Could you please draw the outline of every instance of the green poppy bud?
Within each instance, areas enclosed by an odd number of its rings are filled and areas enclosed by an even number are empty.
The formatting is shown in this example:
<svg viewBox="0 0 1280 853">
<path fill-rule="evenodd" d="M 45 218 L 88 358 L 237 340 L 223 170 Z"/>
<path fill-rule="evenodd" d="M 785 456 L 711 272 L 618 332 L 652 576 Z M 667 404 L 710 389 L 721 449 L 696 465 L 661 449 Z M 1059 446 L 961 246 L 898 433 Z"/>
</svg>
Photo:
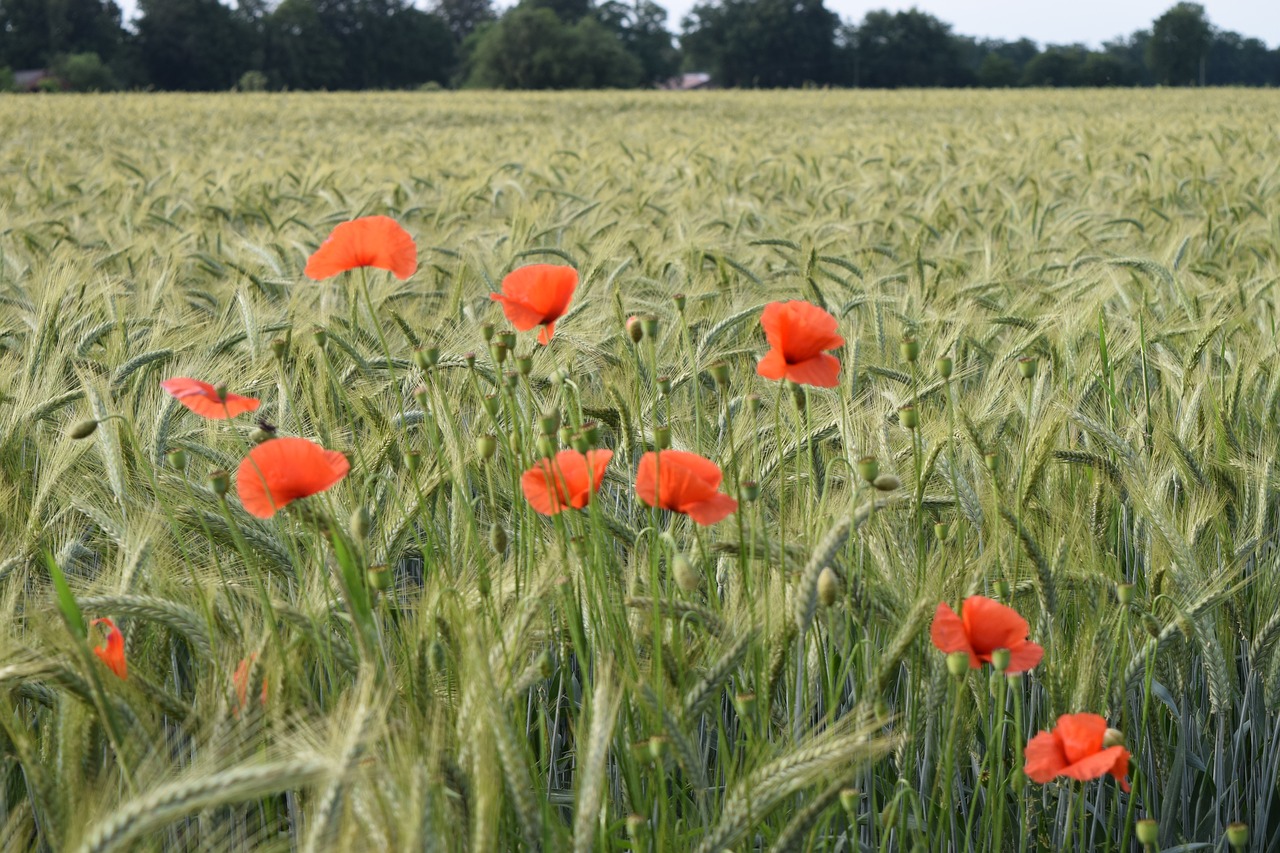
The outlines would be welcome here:
<svg viewBox="0 0 1280 853">
<path fill-rule="evenodd" d="M 659 325 L 659 321 L 657 317 L 653 315 L 646 315 L 639 320 L 644 333 L 650 340 L 656 340 L 658 333 Z"/>
<path fill-rule="evenodd" d="M 217 469 L 209 475 L 209 479 L 211 490 L 220 498 L 225 497 L 229 489 L 230 483 L 230 476 L 228 472 L 222 469 Z"/>
<path fill-rule="evenodd" d="M 653 442 L 655 450 L 664 450 L 670 448 L 670 431 L 669 427 L 663 426 L 654 427 L 653 434 Z"/>
<path fill-rule="evenodd" d="M 1138 842 L 1143 845 L 1148 847 L 1152 847 L 1158 843 L 1159 831 L 1157 820 L 1147 818 L 1136 821 L 1136 837 Z"/>
<path fill-rule="evenodd" d="M 964 652 L 953 652 L 947 655 L 946 661 L 946 665 L 948 672 L 952 677 L 961 678 L 967 674 L 970 668 L 970 659 L 968 653 Z"/>
<path fill-rule="evenodd" d="M 316 346 L 322 349 L 326 346 L 327 340 L 327 333 L 324 328 L 317 326 L 312 329 L 312 336 Z"/>
<path fill-rule="evenodd" d="M 392 572 L 384 565 L 370 567 L 366 573 L 367 580 L 371 588 L 380 592 L 385 591 L 391 587 L 393 579 Z"/>
<path fill-rule="evenodd" d="M 1229 845 L 1233 851 L 1242 851 L 1246 849 L 1249 841 L 1249 834 L 1248 827 L 1245 823 L 1239 822 L 1233 822 L 1228 825 L 1226 829 L 1226 837 Z"/>
<path fill-rule="evenodd" d="M 936 522 L 934 525 L 934 530 L 935 538 L 939 541 L 944 542 L 948 539 L 950 532 L 950 525 L 945 522 Z"/>
<path fill-rule="evenodd" d="M 659 393 L 664 396 L 669 396 L 672 389 L 672 379 L 668 376 L 665 375 L 657 377 L 656 382 Z"/>
<path fill-rule="evenodd" d="M 896 475 L 886 473 L 878 476 L 874 479 L 873 484 L 874 488 L 882 492 L 888 492 L 895 491 L 901 488 L 902 484 L 900 479 Z"/>
<path fill-rule="evenodd" d="M 1023 379 L 1032 379 L 1036 375 L 1038 363 L 1036 359 L 1032 357 L 1024 357 L 1019 359 L 1018 364 L 1018 369 Z"/>
<path fill-rule="evenodd" d="M 940 377 L 946 380 L 952 376 L 954 365 L 952 358 L 943 356 L 937 359 L 935 365 L 937 371 Z"/>
<path fill-rule="evenodd" d="M 421 453 L 416 450 L 409 450 L 405 457 L 407 467 L 411 475 L 416 475 L 420 469 L 421 465 Z"/>
<path fill-rule="evenodd" d="M 521 356 L 516 358 L 516 363 L 517 371 L 523 376 L 528 376 L 532 373 L 533 361 L 532 356 Z"/>
<path fill-rule="evenodd" d="M 1009 667 L 1011 660 L 1011 650 L 1007 648 L 998 648 L 992 651 L 991 660 L 993 667 L 997 673 L 1004 673 Z"/>
<path fill-rule="evenodd" d="M 69 431 L 69 434 L 72 439 L 81 440 L 89 437 L 95 433 L 100 423 L 96 420 L 89 419 L 80 421 L 73 425 Z"/>
<path fill-rule="evenodd" d="M 1107 728 L 1104 733 L 1103 742 L 1103 748 L 1109 748 L 1115 746 L 1121 746 L 1125 743 L 1123 734 L 1120 730 L 1113 728 Z"/>
<path fill-rule="evenodd" d="M 634 315 L 627 318 L 624 325 L 629 338 L 636 344 L 640 343 L 643 339 L 644 333 L 642 324 L 640 318 Z"/>
<path fill-rule="evenodd" d="M 825 607 L 830 607 L 836 602 L 839 591 L 839 581 L 834 571 L 829 567 L 824 567 L 819 575 L 817 583 L 817 596 L 820 603 Z"/>
<path fill-rule="evenodd" d="M 497 523 L 493 523 L 490 528 L 489 535 L 489 543 L 494 553 L 500 556 L 504 554 L 508 545 L 508 538 L 505 529 Z"/>
<path fill-rule="evenodd" d="M 757 394 L 753 393 L 746 396 L 747 410 L 753 415 L 757 414 L 762 409 L 762 402 L 760 396 Z"/>
<path fill-rule="evenodd" d="M 724 388 L 728 385 L 730 376 L 729 364 L 721 361 L 715 363 L 710 366 L 709 370 L 718 387 Z"/>
<path fill-rule="evenodd" d="M 672 573 L 678 587 L 686 593 L 693 593 L 699 588 L 701 581 L 701 575 L 684 554 L 677 552 L 672 560 Z"/>
<path fill-rule="evenodd" d="M 365 507 L 359 507 L 352 511 L 349 520 L 349 528 L 352 534 L 357 540 L 362 541 L 366 540 L 369 534 L 371 527 L 371 517 L 368 511 Z"/>
<path fill-rule="evenodd" d="M 913 404 L 903 405 L 899 410 L 899 419 L 902 426 L 910 430 L 918 429 L 919 423 L 919 415 Z"/>
<path fill-rule="evenodd" d="M 555 434 L 560 427 L 561 421 L 561 417 L 559 412 L 555 410 L 549 410 L 542 415 L 539 421 L 540 428 L 542 433 L 548 435 Z"/>
<path fill-rule="evenodd" d="M 741 482 L 741 492 L 743 499 L 749 502 L 754 502 L 759 498 L 760 490 L 759 485 L 756 481 L 750 480 Z"/>
<path fill-rule="evenodd" d="M 1121 583 L 1116 587 L 1117 598 L 1121 606 L 1127 607 L 1132 603 L 1135 589 L 1133 583 Z"/>
<path fill-rule="evenodd" d="M 582 432 L 574 432 L 568 444 L 576 451 L 585 454 L 592 446 L 585 436 Z"/>
<path fill-rule="evenodd" d="M 919 343 L 913 337 L 905 337 L 900 344 L 900 353 L 902 358 L 909 363 L 915 363 L 919 357 L 920 349 Z"/>
<path fill-rule="evenodd" d="M 495 325 L 489 321 L 481 324 L 480 330 L 483 340 L 487 343 L 492 340 L 496 332 Z"/>
<path fill-rule="evenodd" d="M 879 475 L 879 469 L 878 460 L 873 456 L 865 456 L 858 460 L 856 464 L 857 470 L 860 476 L 869 484 L 873 483 Z"/>
<path fill-rule="evenodd" d="M 514 331 L 510 330 L 502 330 L 497 337 L 500 343 L 510 351 L 515 349 L 517 339 Z"/>
<path fill-rule="evenodd" d="M 682 313 L 686 310 L 686 295 L 683 293 L 678 293 L 673 296 L 673 301 L 675 304 L 678 311 Z"/>
<path fill-rule="evenodd" d="M 175 469 L 180 471 L 185 470 L 188 464 L 188 457 L 186 451 L 180 448 L 175 448 L 168 451 L 166 455 L 169 463 Z"/>
<path fill-rule="evenodd" d="M 283 361 L 286 357 L 288 353 L 288 341 L 284 338 L 277 337 L 273 339 L 270 346 L 274 357 L 278 360 Z"/>
<path fill-rule="evenodd" d="M 539 455 L 543 458 L 550 458 L 555 454 L 557 445 L 555 439 L 549 435 L 543 434 L 538 437 L 537 442 L 537 447 Z"/>
<path fill-rule="evenodd" d="M 588 421 L 583 424 L 582 431 L 582 435 L 591 446 L 597 446 L 600 441 L 600 429 L 598 423 L 594 421 Z"/>
<path fill-rule="evenodd" d="M 490 434 L 478 436 L 475 442 L 475 446 L 477 454 L 482 460 L 490 460 L 496 453 L 497 442 L 496 437 Z"/>
<path fill-rule="evenodd" d="M 505 363 L 509 350 L 500 340 L 491 344 L 490 349 L 491 357 L 494 363 L 499 366 Z"/>
</svg>

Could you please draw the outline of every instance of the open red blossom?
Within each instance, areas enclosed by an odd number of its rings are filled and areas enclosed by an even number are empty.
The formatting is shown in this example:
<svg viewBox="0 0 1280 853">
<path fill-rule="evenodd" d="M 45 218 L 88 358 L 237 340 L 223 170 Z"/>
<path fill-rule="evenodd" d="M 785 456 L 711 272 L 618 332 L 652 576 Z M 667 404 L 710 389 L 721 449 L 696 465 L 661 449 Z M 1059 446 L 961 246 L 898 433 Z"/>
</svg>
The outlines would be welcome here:
<svg viewBox="0 0 1280 853">
<path fill-rule="evenodd" d="M 635 482 L 636 495 L 646 504 L 685 514 L 702 526 L 715 524 L 737 510 L 738 502 L 730 496 L 717 491 L 722 479 L 722 472 L 716 464 L 694 453 L 676 450 L 664 450 L 659 453 L 648 452 L 641 456 Z"/>
<path fill-rule="evenodd" d="M 1084 713 L 1061 715 L 1054 730 L 1037 734 L 1026 746 L 1024 771 L 1031 781 L 1043 784 L 1058 776 L 1065 776 L 1080 781 L 1095 779 L 1109 774 L 1118 780 L 1123 791 L 1128 792 L 1131 788 L 1126 779 L 1130 757 L 1129 750 L 1119 745 L 1104 747 L 1107 725 L 1103 717 L 1095 714 Z"/>
<path fill-rule="evenodd" d="M 1016 611 L 982 595 L 966 598 L 961 607 L 962 616 L 957 616 L 946 603 L 939 603 L 931 629 L 931 638 L 935 646 L 944 653 L 964 652 L 969 655 L 971 668 L 977 668 L 984 662 L 991 662 L 993 651 L 1002 648 L 1010 650 L 1009 672 L 1023 672 L 1035 667 L 1043 657 L 1043 648 L 1027 640 L 1029 625 Z"/>
<path fill-rule="evenodd" d="M 241 501 L 248 513 L 260 518 L 267 518 L 294 500 L 307 497 L 326 490 L 341 480 L 349 472 L 349 462 L 344 455 L 303 438 L 284 437 L 269 440 L 257 445 L 241 463 L 236 473 L 236 488 Z"/>
<path fill-rule="evenodd" d="M 104 644 L 94 648 L 93 651 L 112 672 L 121 679 L 127 679 L 127 662 L 125 654 L 124 638 L 112 619 L 103 617 L 93 620 L 91 626 L 105 625 L 107 631 Z"/>
<path fill-rule="evenodd" d="M 250 684 L 250 675 L 257 658 L 256 653 L 252 653 L 246 658 L 241 659 L 232 676 L 232 680 L 237 699 L 237 704 L 234 711 L 237 718 L 245 707 L 248 697 L 248 691 Z M 263 675 L 260 696 L 261 703 L 265 706 L 268 699 L 268 681 Z"/>
<path fill-rule="evenodd" d="M 417 268 L 416 246 L 411 236 L 394 219 L 384 216 L 367 216 L 339 224 L 308 260 L 304 274 L 314 280 L 321 280 L 358 267 L 373 267 L 389 271 L 399 279 L 404 280 L 412 276 Z"/>
<path fill-rule="evenodd" d="M 518 331 L 528 331 L 539 325 L 544 327 L 538 337 L 539 344 L 548 345 L 553 335 L 555 322 L 565 314 L 579 280 L 578 272 L 571 266 L 535 264 L 518 268 L 507 275 L 502 282 L 502 293 L 490 293 L 491 299 L 501 303 L 506 318 Z"/>
<path fill-rule="evenodd" d="M 200 416 L 211 419 L 227 419 L 243 413 L 255 411 L 259 407 L 260 401 L 256 399 L 223 392 L 209 383 L 186 377 L 176 377 L 161 381 L 161 387 L 183 405 Z"/>
<path fill-rule="evenodd" d="M 575 450 L 562 450 L 552 460 L 542 459 L 521 476 L 521 488 L 526 498 L 536 512 L 546 515 L 555 515 L 568 508 L 582 509 L 590 502 L 592 494 L 600 489 L 605 470 L 613 456 L 613 450 L 591 450 L 584 454 Z"/>
<path fill-rule="evenodd" d="M 771 350 L 758 362 L 757 371 L 760 376 L 770 379 L 788 379 L 798 384 L 820 387 L 834 387 L 838 384 L 839 360 L 823 351 L 842 347 L 846 341 L 836 333 L 838 324 L 836 318 L 821 308 L 807 302 L 795 301 L 769 303 L 762 312 L 761 323 Z"/>
</svg>

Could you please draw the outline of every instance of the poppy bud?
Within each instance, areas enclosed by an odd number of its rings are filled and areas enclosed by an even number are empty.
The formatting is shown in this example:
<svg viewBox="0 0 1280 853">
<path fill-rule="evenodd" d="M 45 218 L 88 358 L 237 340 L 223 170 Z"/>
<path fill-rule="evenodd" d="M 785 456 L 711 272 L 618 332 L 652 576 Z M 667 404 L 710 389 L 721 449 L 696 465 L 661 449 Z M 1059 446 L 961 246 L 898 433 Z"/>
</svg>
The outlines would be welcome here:
<svg viewBox="0 0 1280 853">
<path fill-rule="evenodd" d="M 734 705 L 735 710 L 740 717 L 747 718 L 751 716 L 757 703 L 757 695 L 753 692 L 741 692 L 734 695 L 732 700 Z"/>
<path fill-rule="evenodd" d="M 832 606 L 837 600 L 839 589 L 839 581 L 834 571 L 829 567 L 824 567 L 819 575 L 817 582 L 817 596 L 820 603 L 826 607 Z"/>
<path fill-rule="evenodd" d="M 625 322 L 625 326 L 627 334 L 633 342 L 638 344 L 643 339 L 644 333 L 642 325 L 638 316 L 632 315 Z"/>
<path fill-rule="evenodd" d="M 869 484 L 874 483 L 879 474 L 879 469 L 878 460 L 873 456 L 865 456 L 857 461 L 856 465 L 859 475 Z"/>
<path fill-rule="evenodd" d="M 560 445 L 565 446 L 571 446 L 574 433 L 571 427 L 567 425 L 564 425 L 558 431 L 558 436 Z"/>
<path fill-rule="evenodd" d="M 557 447 L 555 439 L 549 435 L 543 434 L 538 437 L 537 442 L 537 448 L 540 456 L 544 458 L 550 458 L 555 454 Z"/>
<path fill-rule="evenodd" d="M 1158 843 L 1159 830 L 1157 821 L 1153 819 L 1148 818 L 1137 821 L 1136 826 L 1136 838 L 1138 842 L 1146 847 L 1152 847 Z"/>
<path fill-rule="evenodd" d="M 655 735 L 649 739 L 648 748 L 650 758 L 655 761 L 661 761 L 666 751 L 668 743 L 668 737 L 661 735 Z"/>
<path fill-rule="evenodd" d="M 760 396 L 757 394 L 754 393 L 747 395 L 746 400 L 748 411 L 753 415 L 757 414 L 762 409 L 762 402 Z"/>
<path fill-rule="evenodd" d="M 722 388 L 728 385 L 730 374 L 729 365 L 722 360 L 711 365 L 709 370 L 716 384 Z"/>
<path fill-rule="evenodd" d="M 324 348 L 327 342 L 327 333 L 324 328 L 317 326 L 312 329 L 312 336 L 316 346 L 322 349 Z"/>
<path fill-rule="evenodd" d="M 1006 673 L 1005 677 L 1010 690 L 1017 691 L 1022 689 L 1023 672 L 1012 672 L 1010 673 Z"/>
<path fill-rule="evenodd" d="M 229 473 L 225 470 L 219 469 L 212 472 L 209 476 L 210 486 L 214 494 L 221 498 L 225 496 L 229 490 L 230 480 Z"/>
<path fill-rule="evenodd" d="M 893 825 L 896 820 L 898 809 L 898 799 L 890 799 L 879 815 L 881 826 L 886 830 Z"/>
<path fill-rule="evenodd" d="M 510 434 L 508 440 L 508 444 L 511 451 L 515 454 L 520 454 L 522 447 L 522 443 L 520 435 L 517 431 Z"/>
<path fill-rule="evenodd" d="M 1120 746 L 1124 744 L 1124 735 L 1120 730 L 1113 728 L 1107 728 L 1104 733 L 1103 742 L 1103 748 L 1107 748 L 1115 746 Z"/>
<path fill-rule="evenodd" d="M 504 330 L 497 336 L 500 343 L 509 350 L 514 350 L 516 343 L 516 335 L 514 331 L 508 330 Z"/>
<path fill-rule="evenodd" d="M 273 339 L 270 345 L 273 356 L 278 360 L 282 361 L 286 358 L 288 350 L 288 343 L 286 339 L 278 337 Z"/>
<path fill-rule="evenodd" d="M 878 491 L 885 492 L 890 492 L 901 488 L 902 484 L 900 479 L 896 475 L 886 473 L 878 476 L 873 480 L 873 485 Z"/>
<path fill-rule="evenodd" d="M 542 414 L 539 423 L 542 434 L 549 435 L 555 434 L 559 428 L 561 423 L 560 413 L 556 410 L 548 410 Z"/>
<path fill-rule="evenodd" d="M 258 425 L 249 435 L 249 440 L 256 444 L 260 444 L 276 437 L 276 430 L 275 426 L 265 421 L 259 421 Z"/>
<path fill-rule="evenodd" d="M 851 820 L 856 814 L 861 794 L 857 788 L 842 788 L 839 794 L 840 803 L 842 807 Z"/>
<path fill-rule="evenodd" d="M 919 423 L 919 415 L 913 404 L 908 404 L 903 406 L 899 410 L 899 419 L 902 426 L 910 430 L 918 429 Z"/>
<path fill-rule="evenodd" d="M 367 509 L 363 507 L 359 507 L 352 511 L 349 520 L 349 528 L 352 534 L 358 540 L 363 541 L 367 539 L 371 526 L 371 518 Z"/>
<path fill-rule="evenodd" d="M 371 588 L 378 591 L 385 591 L 391 587 L 393 579 L 392 573 L 386 565 L 371 566 L 366 573 L 367 580 Z"/>
<path fill-rule="evenodd" d="M 1127 607 L 1132 603 L 1134 596 L 1134 585 L 1131 583 L 1121 583 L 1116 587 L 1117 598 L 1121 606 Z"/>
<path fill-rule="evenodd" d="M 592 446 L 585 436 L 582 432 L 574 432 L 568 444 L 576 451 L 585 454 Z"/>
<path fill-rule="evenodd" d="M 994 474 L 999 472 L 999 458 L 997 454 L 993 452 L 988 452 L 984 454 L 984 461 L 988 470 Z"/>
<path fill-rule="evenodd" d="M 1248 844 L 1249 836 L 1248 827 L 1245 823 L 1239 822 L 1233 822 L 1228 825 L 1226 829 L 1226 837 L 1229 845 L 1235 851 L 1240 851 L 1245 850 Z"/>
<path fill-rule="evenodd" d="M 519 374 L 526 377 L 531 374 L 533 365 L 533 360 L 531 356 L 521 356 L 516 358 L 516 366 Z"/>
<path fill-rule="evenodd" d="M 186 451 L 180 448 L 176 448 L 168 451 L 166 455 L 169 463 L 172 467 L 180 471 L 185 470 L 188 463 L 188 457 Z"/>
<path fill-rule="evenodd" d="M 672 388 L 672 379 L 668 376 L 665 375 L 657 377 L 656 381 L 659 393 L 664 396 L 670 395 Z"/>
<path fill-rule="evenodd" d="M 686 306 L 686 295 L 683 293 L 678 293 L 673 296 L 673 300 L 679 312 L 684 313 Z"/>
<path fill-rule="evenodd" d="M 1143 613 L 1141 617 L 1145 629 L 1150 636 L 1158 639 L 1161 632 L 1161 627 L 1155 618 L 1150 613 Z"/>
<path fill-rule="evenodd" d="M 77 440 L 85 439 L 92 435 L 98 428 L 99 421 L 90 419 L 92 420 L 83 420 L 73 425 L 69 432 L 71 438 Z"/>
<path fill-rule="evenodd" d="M 483 405 L 487 413 L 491 416 L 496 416 L 499 406 L 499 401 L 496 394 L 488 394 L 483 399 Z"/>
<path fill-rule="evenodd" d="M 1024 357 L 1019 359 L 1018 364 L 1018 369 L 1023 379 L 1032 379 L 1036 375 L 1038 363 L 1036 358 L 1031 357 Z"/>
<path fill-rule="evenodd" d="M 438 347 L 434 346 L 428 346 L 419 350 L 421 357 L 426 363 L 428 367 L 435 367 L 439 361 L 440 351 Z"/>
<path fill-rule="evenodd" d="M 920 349 L 918 341 L 911 337 L 905 337 L 900 344 L 900 353 L 902 358 L 906 361 L 914 364 L 919 357 Z"/>
<path fill-rule="evenodd" d="M 426 372 L 430 370 L 431 365 L 428 360 L 423 349 L 420 347 L 414 350 L 413 354 L 415 362 L 421 371 Z"/>
<path fill-rule="evenodd" d="M 508 371 L 504 373 L 504 377 L 506 388 L 510 390 L 515 388 L 519 385 L 520 374 L 515 371 Z"/>
<path fill-rule="evenodd" d="M 968 653 L 964 652 L 953 652 L 947 655 L 946 662 L 947 670 L 952 677 L 961 678 L 967 673 L 970 668 L 970 661 Z"/>
<path fill-rule="evenodd" d="M 743 499 L 749 502 L 755 502 L 759 497 L 759 485 L 756 481 L 750 480 L 741 482 L 741 494 Z"/>
<path fill-rule="evenodd" d="M 648 823 L 648 819 L 643 815 L 632 813 L 627 816 L 625 821 L 627 836 L 636 847 L 643 846 L 643 842 L 647 833 Z"/>
<path fill-rule="evenodd" d="M 490 347 L 490 351 L 493 362 L 497 365 L 502 365 L 506 360 L 508 352 L 508 348 L 500 341 L 493 343 Z"/>
<path fill-rule="evenodd" d="M 473 352 L 468 352 L 464 354 L 464 361 L 468 369 L 474 369 L 476 358 L 476 354 Z"/>
<path fill-rule="evenodd" d="M 481 323 L 480 329 L 483 340 L 487 343 L 492 341 L 496 331 L 494 323 L 489 322 Z"/>
<path fill-rule="evenodd" d="M 594 446 L 598 445 L 600 441 L 600 429 L 598 424 L 594 421 L 589 421 L 583 424 L 582 434 L 589 444 L 589 445 Z"/>
<path fill-rule="evenodd" d="M 508 538 L 505 529 L 497 523 L 493 523 L 490 528 L 489 535 L 489 543 L 494 552 L 500 556 L 505 553 L 508 543 Z"/>
<path fill-rule="evenodd" d="M 653 442 L 656 450 L 663 450 L 670 447 L 670 431 L 669 427 L 663 426 L 654 427 L 653 434 Z"/>
<path fill-rule="evenodd" d="M 1006 579 L 1000 578 L 995 581 L 994 588 L 997 596 L 1001 598 L 1008 599 L 1011 594 L 1011 587 L 1009 581 Z"/>
<path fill-rule="evenodd" d="M 496 452 L 497 443 L 496 437 L 490 434 L 486 434 L 478 437 L 475 442 L 475 448 L 478 456 L 483 460 L 488 460 L 492 458 Z"/>
<path fill-rule="evenodd" d="M 939 376 L 945 380 L 952 376 L 954 364 L 952 358 L 944 356 L 936 359 L 935 366 Z"/>
<path fill-rule="evenodd" d="M 672 560 L 672 572 L 677 585 L 684 593 L 694 593 L 700 585 L 701 576 L 684 554 L 677 552 Z"/>
<path fill-rule="evenodd" d="M 948 539 L 950 531 L 950 527 L 948 523 L 944 522 L 936 522 L 934 525 L 935 538 L 939 541 L 944 542 Z"/>
<path fill-rule="evenodd" d="M 653 340 L 657 338 L 659 326 L 659 321 L 657 317 L 653 315 L 646 315 L 639 320 L 645 336 Z"/>
<path fill-rule="evenodd" d="M 1008 668 L 1011 661 L 1011 650 L 1007 648 L 997 648 L 991 652 L 991 660 L 993 667 L 997 673 L 1004 673 Z"/>
</svg>

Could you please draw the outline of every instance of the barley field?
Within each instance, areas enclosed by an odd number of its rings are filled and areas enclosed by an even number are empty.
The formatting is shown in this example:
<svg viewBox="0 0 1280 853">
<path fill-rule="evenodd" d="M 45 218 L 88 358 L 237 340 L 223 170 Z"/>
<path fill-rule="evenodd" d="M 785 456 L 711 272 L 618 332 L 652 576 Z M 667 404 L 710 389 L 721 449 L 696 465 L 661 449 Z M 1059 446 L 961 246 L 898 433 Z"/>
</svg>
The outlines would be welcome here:
<svg viewBox="0 0 1280 853">
<path fill-rule="evenodd" d="M 555 851 L 1280 850 L 1280 428 L 1279 424 L 1280 100 L 1273 91 L 1028 92 L 6 96 L 0 109 L 0 711 L 0 850 Z M 766 305 L 803 300 L 837 322 L 835 388 L 762 377 Z M 415 240 L 417 271 L 404 280 L 375 265 L 312 281 L 303 268 L 337 225 L 371 215 L 390 217 Z M 326 487 L 262 518 L 242 492 L 246 460 L 286 435 L 332 450 Z M 579 283 L 547 346 L 512 328 L 493 294 L 512 271 L 533 264 L 575 268 Z M 679 459 L 654 448 L 694 452 L 722 470 L 718 523 L 636 488 L 637 470 Z M 547 459 L 607 459 L 566 511 L 544 516 L 527 496 L 527 477 L 554 482 Z M 215 419 L 200 417 L 160 385 L 181 376 L 218 385 Z M 234 394 L 260 401 L 257 410 L 226 419 Z"/>
</svg>

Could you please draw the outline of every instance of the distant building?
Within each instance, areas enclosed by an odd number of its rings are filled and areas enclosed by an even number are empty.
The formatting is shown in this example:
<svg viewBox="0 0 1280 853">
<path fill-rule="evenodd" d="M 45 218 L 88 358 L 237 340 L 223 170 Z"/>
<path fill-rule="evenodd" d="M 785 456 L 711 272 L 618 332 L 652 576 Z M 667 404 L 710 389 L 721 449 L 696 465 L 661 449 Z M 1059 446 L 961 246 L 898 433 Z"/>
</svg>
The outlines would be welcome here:
<svg viewBox="0 0 1280 853">
<path fill-rule="evenodd" d="M 657 87 L 665 90 L 686 91 L 714 88 L 710 74 L 702 72 L 692 72 L 681 74 L 670 78 Z"/>
<path fill-rule="evenodd" d="M 47 69 L 31 69 L 27 70 L 20 70 L 13 72 L 15 92 L 33 92 L 39 90 L 43 81 L 48 80 L 58 83 L 57 76 Z"/>
</svg>

